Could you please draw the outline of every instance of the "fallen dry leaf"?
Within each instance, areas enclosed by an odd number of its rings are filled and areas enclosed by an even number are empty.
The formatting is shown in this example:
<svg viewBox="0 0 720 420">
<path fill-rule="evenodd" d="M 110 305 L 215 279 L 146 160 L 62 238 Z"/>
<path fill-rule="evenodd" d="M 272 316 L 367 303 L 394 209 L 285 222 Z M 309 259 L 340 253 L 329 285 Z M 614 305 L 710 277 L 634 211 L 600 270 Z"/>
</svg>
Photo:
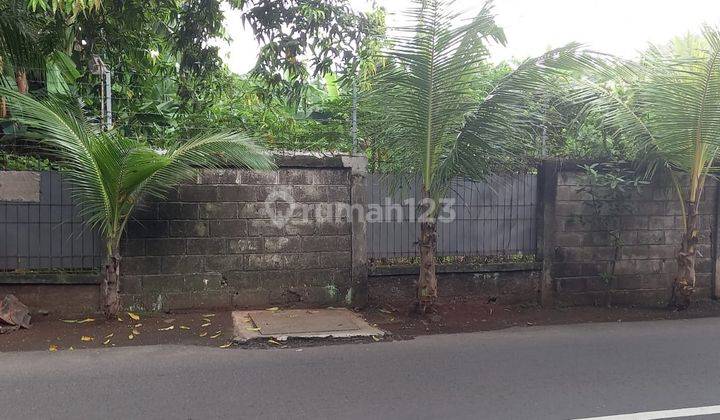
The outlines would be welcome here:
<svg viewBox="0 0 720 420">
<path fill-rule="evenodd" d="M 270 339 L 269 338 L 268 343 L 280 346 L 282 344 L 272 339 Z"/>
<path fill-rule="evenodd" d="M 140 332 L 135 329 L 132 329 L 132 334 L 138 336 L 136 335 L 140 335 Z"/>
<path fill-rule="evenodd" d="M 133 326 L 137 328 L 142 327 L 143 324 L 142 323 L 138 323 Z"/>
<path fill-rule="evenodd" d="M 51 344 L 48 349 L 50 352 L 54 352 L 58 351 L 58 346 L 54 344 Z"/>
<path fill-rule="evenodd" d="M 167 324 L 171 324 L 175 322 L 175 319 L 174 318 L 170 318 L 168 319 L 164 319 L 163 322 Z"/>
<path fill-rule="evenodd" d="M 95 320 L 94 318 L 87 318 L 76 322 L 79 324 L 82 324 L 92 322 L 96 321 Z"/>
<path fill-rule="evenodd" d="M 272 308 L 268 308 L 265 310 L 270 311 L 278 311 L 279 309 L 279 307 L 270 307 Z"/>
<path fill-rule="evenodd" d="M 123 318 L 118 317 L 118 319 L 117 317 L 118 322 L 123 322 Z"/>
<path fill-rule="evenodd" d="M 169 331 L 174 329 L 174 327 L 172 324 L 171 326 L 163 328 L 158 329 L 158 331 Z"/>
<path fill-rule="evenodd" d="M 141 319 L 140 316 L 134 313 L 130 312 L 127 312 L 128 316 L 133 320 L 137 321 Z"/>
<path fill-rule="evenodd" d="M 207 323 L 213 322 L 212 321 L 212 320 L 208 318 L 203 318 L 202 320 Z"/>
<path fill-rule="evenodd" d="M 228 348 L 230 347 L 232 343 L 230 342 L 227 343 L 219 346 L 219 348 Z"/>
<path fill-rule="evenodd" d="M 89 342 L 94 340 L 94 337 L 88 336 L 82 336 L 80 341 Z"/>
<path fill-rule="evenodd" d="M 372 339 L 377 342 L 381 341 L 381 338 L 380 338 L 376 336 L 372 336 Z"/>
<path fill-rule="evenodd" d="M 203 314 L 202 316 L 206 318 L 210 318 L 215 316 L 215 314 Z"/>
<path fill-rule="evenodd" d="M 114 336 L 114 333 L 111 333 L 105 336 L 106 339 L 110 338 Z"/>
<path fill-rule="evenodd" d="M 103 344 L 103 345 L 107 345 L 109 344 L 111 340 L 109 339 L 108 339 L 104 341 Z"/>
<path fill-rule="evenodd" d="M 211 340 L 212 339 L 218 338 L 221 334 L 222 336 L 222 332 L 220 331 L 219 331 L 214 334 L 215 335 L 210 336 Z"/>
<path fill-rule="evenodd" d="M 249 327 L 245 328 L 249 331 L 260 331 L 260 328 Z"/>
<path fill-rule="evenodd" d="M 179 328 L 183 330 L 190 330 L 191 328 L 187 326 L 183 325 L 182 324 Z"/>
<path fill-rule="evenodd" d="M 65 319 L 63 320 L 62 321 L 62 322 L 67 323 L 75 323 L 79 322 L 77 320 Z"/>
<path fill-rule="evenodd" d="M 209 323 L 205 323 L 201 325 L 202 328 L 207 327 L 211 325 L 211 323 L 207 322 Z"/>
<path fill-rule="evenodd" d="M 207 334 L 207 332 L 202 332 L 198 335 L 201 337 L 205 337 Z"/>
<path fill-rule="evenodd" d="M 128 335 L 128 339 L 131 340 L 135 339 L 134 338 L 134 336 L 135 335 L 132 334 Z"/>
</svg>

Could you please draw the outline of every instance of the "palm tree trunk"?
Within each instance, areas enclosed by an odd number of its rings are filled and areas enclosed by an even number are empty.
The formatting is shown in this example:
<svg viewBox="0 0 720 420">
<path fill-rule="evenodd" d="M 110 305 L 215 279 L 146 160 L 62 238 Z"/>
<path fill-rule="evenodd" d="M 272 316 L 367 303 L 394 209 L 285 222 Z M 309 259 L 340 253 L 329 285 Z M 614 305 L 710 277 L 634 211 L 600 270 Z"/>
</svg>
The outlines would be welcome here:
<svg viewBox="0 0 720 420">
<path fill-rule="evenodd" d="M 17 69 L 15 72 L 15 76 L 18 92 L 22 94 L 26 94 L 29 90 L 27 76 L 27 72 L 22 69 Z"/>
<path fill-rule="evenodd" d="M 696 278 L 695 264 L 696 254 L 696 247 L 699 239 L 698 222 L 698 209 L 694 202 L 687 201 L 685 205 L 686 207 L 686 230 L 683 236 L 682 242 L 676 258 L 678 267 L 677 276 L 673 282 L 670 306 L 679 310 L 686 309 L 690 304 L 692 295 L 694 291 Z"/>
<path fill-rule="evenodd" d="M 420 227 L 420 275 L 418 285 L 418 295 L 417 310 L 421 313 L 426 313 L 432 311 L 437 299 L 437 288 L 436 265 L 435 259 L 437 244 L 437 228 L 434 213 L 434 205 L 431 209 L 431 200 L 428 193 L 423 189 L 424 198 L 422 208 L 423 216 Z"/>
<path fill-rule="evenodd" d="M 119 291 L 120 269 L 120 256 L 116 250 L 112 250 L 109 254 L 107 262 L 104 268 L 104 275 L 101 287 L 101 296 L 104 313 L 108 319 L 113 318 L 119 313 L 120 309 Z"/>
</svg>

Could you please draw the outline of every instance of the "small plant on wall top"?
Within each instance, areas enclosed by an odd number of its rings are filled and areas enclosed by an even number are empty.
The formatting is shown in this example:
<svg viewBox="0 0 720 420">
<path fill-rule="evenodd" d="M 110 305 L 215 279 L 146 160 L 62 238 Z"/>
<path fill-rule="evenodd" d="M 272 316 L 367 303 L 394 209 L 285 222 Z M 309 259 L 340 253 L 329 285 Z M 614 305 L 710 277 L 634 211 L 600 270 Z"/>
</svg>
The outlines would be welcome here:
<svg viewBox="0 0 720 420">
<path fill-rule="evenodd" d="M 632 194 L 640 192 L 641 187 L 649 183 L 637 176 L 635 172 L 619 164 L 606 163 L 604 164 L 580 165 L 584 172 L 580 179 L 582 187 L 578 189 L 578 194 L 586 194 L 589 199 L 582 201 L 589 209 L 588 213 L 583 212 L 580 218 L 580 222 L 591 227 L 604 240 L 612 247 L 612 254 L 606 269 L 599 274 L 606 287 L 606 306 L 612 306 L 612 292 L 616 286 L 616 278 L 615 271 L 617 263 L 621 258 L 621 251 L 624 244 L 620 215 L 632 214 L 633 208 L 630 202 Z"/>
</svg>

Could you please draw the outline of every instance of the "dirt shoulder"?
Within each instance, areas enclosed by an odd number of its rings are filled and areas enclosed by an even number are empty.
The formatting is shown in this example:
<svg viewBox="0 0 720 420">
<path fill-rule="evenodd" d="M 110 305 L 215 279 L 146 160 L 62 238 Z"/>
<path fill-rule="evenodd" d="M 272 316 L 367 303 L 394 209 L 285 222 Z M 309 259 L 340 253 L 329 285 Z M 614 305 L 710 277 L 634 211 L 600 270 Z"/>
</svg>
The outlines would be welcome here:
<svg viewBox="0 0 720 420">
<path fill-rule="evenodd" d="M 299 348 L 320 345 L 410 339 L 420 335 L 476 332 L 514 327 L 601 322 L 623 322 L 711 317 L 720 317 L 720 302 L 707 302 L 696 305 L 683 312 L 674 312 L 663 309 L 616 307 L 577 307 L 545 309 L 532 305 L 506 306 L 466 299 L 452 299 L 440 303 L 438 313 L 422 317 L 412 314 L 410 302 L 368 308 L 359 312 L 370 323 L 386 331 L 388 335 L 382 338 L 331 340 L 298 340 L 280 343 L 270 341 L 243 344 L 242 348 Z M 0 352 L 41 350 L 48 351 L 65 351 L 78 349 L 167 344 L 176 344 L 234 348 L 231 312 L 204 312 L 137 314 L 140 319 L 135 320 L 127 313 L 122 313 L 118 319 L 106 320 L 99 315 L 62 319 L 39 315 L 33 316 L 31 328 L 0 335 Z"/>
</svg>

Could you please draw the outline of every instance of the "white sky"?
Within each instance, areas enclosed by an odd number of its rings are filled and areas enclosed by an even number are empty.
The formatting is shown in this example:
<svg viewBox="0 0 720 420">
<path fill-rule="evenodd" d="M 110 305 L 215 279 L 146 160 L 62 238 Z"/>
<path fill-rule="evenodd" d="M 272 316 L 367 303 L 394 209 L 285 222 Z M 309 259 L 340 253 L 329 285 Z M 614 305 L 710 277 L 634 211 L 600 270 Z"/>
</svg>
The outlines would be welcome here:
<svg viewBox="0 0 720 420">
<path fill-rule="evenodd" d="M 539 55 L 549 48 L 558 47 L 573 41 L 582 42 L 597 50 L 629 58 L 633 58 L 650 43 L 663 43 L 676 36 L 691 32 L 699 32 L 700 24 L 720 25 L 720 0 L 495 0 L 496 21 L 505 29 L 509 46 L 492 48 L 494 62 Z M 238 11 L 226 11 L 226 29 L 233 40 L 230 45 L 222 46 L 222 51 L 231 70 L 241 74 L 250 70 L 256 59 L 257 47 L 250 30 L 244 30 Z M 410 0 L 376 0 L 377 4 L 386 8 L 388 15 L 388 25 L 397 24 L 399 18 L 397 14 L 410 5 Z M 480 0 L 458 0 L 457 5 L 461 10 L 468 10 L 468 17 L 484 3 Z M 364 10 L 370 0 L 350 0 L 356 10 Z"/>
</svg>

